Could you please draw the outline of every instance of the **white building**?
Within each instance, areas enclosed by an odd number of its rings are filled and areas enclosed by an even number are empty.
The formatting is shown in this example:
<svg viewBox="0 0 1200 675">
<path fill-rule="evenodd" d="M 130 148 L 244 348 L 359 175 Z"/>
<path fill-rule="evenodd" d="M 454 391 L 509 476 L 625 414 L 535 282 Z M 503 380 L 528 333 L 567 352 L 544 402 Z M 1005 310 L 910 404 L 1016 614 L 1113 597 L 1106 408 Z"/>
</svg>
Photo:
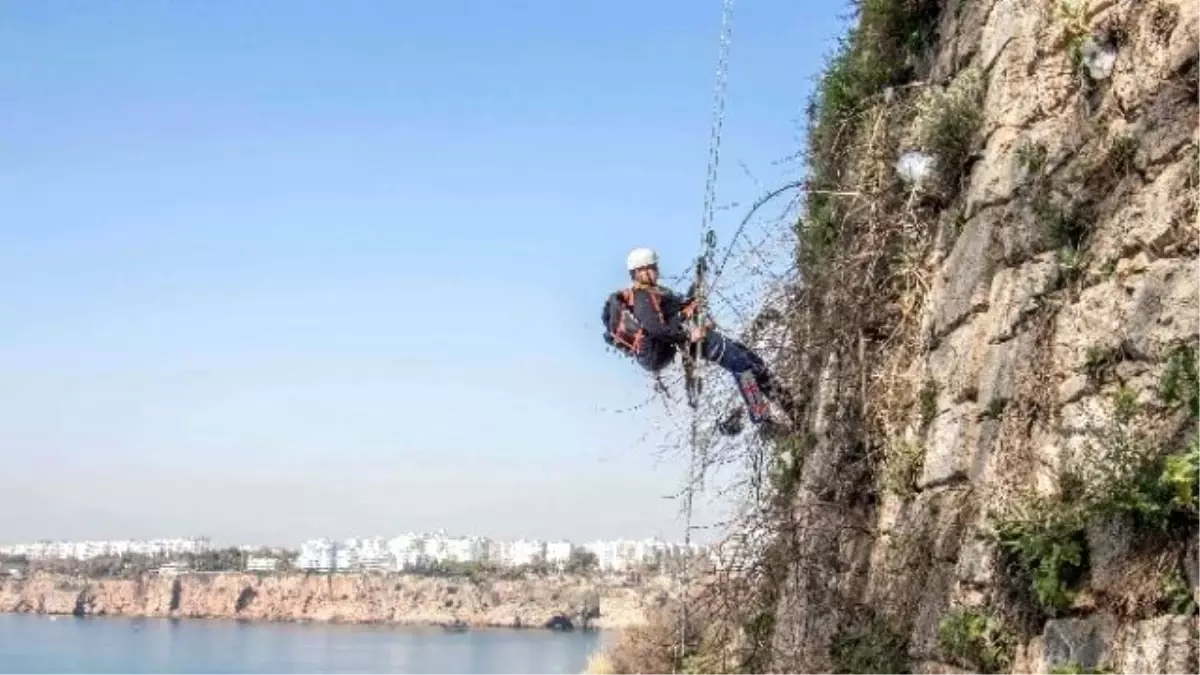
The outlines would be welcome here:
<svg viewBox="0 0 1200 675">
<path fill-rule="evenodd" d="M 354 564 L 347 566 L 338 565 L 338 569 L 358 569 L 368 571 L 388 571 L 395 568 L 395 558 L 388 549 L 385 541 L 379 537 L 354 541 L 352 548 L 348 542 L 347 548 L 353 549 L 355 556 Z"/>
<path fill-rule="evenodd" d="M 556 567 L 560 570 L 564 569 L 570 560 L 574 547 L 570 542 L 564 541 L 547 542 L 545 553 L 545 562 Z"/>
<path fill-rule="evenodd" d="M 483 541 L 474 537 L 451 538 L 445 541 L 443 549 L 446 561 L 460 563 L 472 563 L 482 561 L 485 556 L 485 547 Z"/>
<path fill-rule="evenodd" d="M 90 559 L 98 556 L 136 554 L 155 556 L 174 556 L 188 553 L 195 554 L 211 550 L 211 543 L 206 537 L 162 539 L 144 541 L 81 541 L 77 542 L 59 541 L 51 542 L 41 541 L 30 544 L 20 544 L 6 547 L 0 552 L 10 555 L 24 555 L 31 558 Z"/>
<path fill-rule="evenodd" d="M 348 571 L 357 569 L 358 565 L 358 557 L 356 549 L 347 548 L 343 546 L 336 547 L 334 558 L 335 560 L 334 569 L 338 571 Z"/>
<path fill-rule="evenodd" d="M 596 557 L 598 568 L 602 571 L 612 571 L 616 569 L 617 551 L 617 542 L 597 540 L 588 543 L 583 546 L 584 550 L 588 551 Z"/>
<path fill-rule="evenodd" d="M 337 568 L 338 558 L 338 549 L 337 544 L 326 539 L 308 540 L 301 544 L 296 566 L 301 570 L 321 572 L 332 572 Z"/>
<path fill-rule="evenodd" d="M 410 533 L 393 538 L 387 542 L 387 549 L 392 557 L 394 564 L 394 569 L 401 571 L 415 569 L 426 565 L 430 562 L 424 553 L 424 537 Z"/>
<path fill-rule="evenodd" d="M 165 562 L 156 569 L 157 574 L 169 576 L 188 572 L 192 569 L 187 563 L 178 561 L 173 562 Z"/>
<path fill-rule="evenodd" d="M 253 572 L 273 572 L 277 570 L 280 562 L 278 558 L 265 556 L 248 556 L 246 563 L 246 571 Z"/>
<path fill-rule="evenodd" d="M 502 562 L 508 566 L 517 567 L 541 563 L 546 560 L 546 543 L 539 540 L 522 540 L 513 541 L 507 553 L 507 558 Z"/>
<path fill-rule="evenodd" d="M 673 556 L 673 552 L 677 547 L 657 539 L 631 540 L 620 539 L 616 540 L 588 542 L 583 548 L 596 556 L 598 566 L 601 571 L 612 572 L 624 572 L 639 566 L 659 564 Z"/>
</svg>

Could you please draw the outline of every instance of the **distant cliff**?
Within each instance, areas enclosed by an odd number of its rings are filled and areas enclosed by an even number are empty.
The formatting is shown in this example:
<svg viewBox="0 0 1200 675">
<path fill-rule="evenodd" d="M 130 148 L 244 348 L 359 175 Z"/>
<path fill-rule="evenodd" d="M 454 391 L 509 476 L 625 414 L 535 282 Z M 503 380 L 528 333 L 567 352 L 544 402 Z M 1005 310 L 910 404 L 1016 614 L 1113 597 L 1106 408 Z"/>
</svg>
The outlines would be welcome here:
<svg viewBox="0 0 1200 675">
<path fill-rule="evenodd" d="M 230 618 L 251 620 L 413 624 L 432 624 L 460 620 L 477 627 L 540 627 L 555 614 L 576 614 L 584 604 L 599 604 L 600 616 L 590 622 L 594 628 L 622 628 L 641 624 L 649 610 L 666 601 L 668 586 L 650 583 L 637 587 L 608 584 L 578 577 L 557 577 L 516 580 L 478 580 L 395 575 L 336 574 L 332 575 L 218 573 L 171 576 L 146 575 L 130 579 L 89 579 L 37 572 L 24 580 L 0 580 L 0 612 L 151 617 Z"/>
</svg>

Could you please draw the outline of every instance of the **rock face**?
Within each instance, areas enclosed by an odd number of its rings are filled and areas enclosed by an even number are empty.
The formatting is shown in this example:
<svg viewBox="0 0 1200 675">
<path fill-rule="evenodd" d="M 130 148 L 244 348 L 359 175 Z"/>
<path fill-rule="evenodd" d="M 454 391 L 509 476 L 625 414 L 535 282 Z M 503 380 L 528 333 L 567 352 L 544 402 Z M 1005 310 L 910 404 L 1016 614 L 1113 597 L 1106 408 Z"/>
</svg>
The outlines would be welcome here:
<svg viewBox="0 0 1200 675">
<path fill-rule="evenodd" d="M 309 621 L 362 623 L 435 624 L 460 620 L 472 626 L 540 627 L 557 614 L 577 615 L 583 598 L 595 592 L 600 602 L 600 616 L 589 623 L 599 629 L 641 625 L 648 609 L 665 600 L 667 591 L 653 586 L 634 588 L 597 584 L 580 579 L 562 578 L 480 581 L 397 575 L 260 575 L 232 573 L 89 580 L 39 573 L 21 581 L 0 581 L 0 612 L 157 617 L 221 618 L 280 621 Z"/>
<path fill-rule="evenodd" d="M 1114 417 L 1110 402 L 1118 387 L 1130 387 L 1152 409 L 1173 347 L 1197 344 L 1200 315 L 1197 212 L 1200 166 L 1197 98 L 1198 10 L 1196 2 L 1179 0 L 1046 2 L 1042 0 L 969 0 L 938 4 L 937 35 L 929 49 L 930 71 L 919 87 L 948 82 L 970 67 L 982 73 L 984 90 L 975 156 L 953 205 L 959 218 L 953 235 L 938 237 L 923 263 L 926 280 L 915 350 L 906 355 L 913 406 L 904 429 L 922 449 L 911 493 L 900 496 L 860 484 L 847 487 L 858 499 L 839 493 L 839 476 L 853 476 L 865 449 L 834 432 L 890 401 L 857 393 L 890 376 L 881 360 L 850 367 L 855 350 L 810 340 L 796 345 L 812 372 L 808 431 L 815 444 L 797 481 L 788 570 L 779 583 L 772 642 L 776 672 L 836 672 L 828 654 L 853 606 L 881 615 L 904 633 L 912 672 L 958 672 L 939 647 L 938 623 L 954 606 L 989 609 L 1003 599 L 995 547 L 979 537 L 988 512 L 1005 505 L 1015 491 L 1054 491 L 1058 473 L 1080 450 L 1084 436 Z M 1111 614 L 1081 599 L 1063 617 L 1018 634 L 1009 670 L 1036 673 L 1069 662 L 1121 672 L 1196 672 L 1197 626 L 1196 616 L 1139 617 Z M 1103 533 L 1093 560 L 1097 595 L 1119 595 L 1126 580 L 1110 570 L 1133 550 Z M 1160 406 L 1155 411 L 1164 448 L 1196 425 Z M 1188 547 L 1187 575 L 1194 576 L 1195 542 Z M 827 307 L 841 302 L 831 289 L 821 300 Z M 1071 38 L 1081 43 L 1081 56 L 1072 57 Z M 922 380 L 937 385 L 918 395 Z"/>
</svg>

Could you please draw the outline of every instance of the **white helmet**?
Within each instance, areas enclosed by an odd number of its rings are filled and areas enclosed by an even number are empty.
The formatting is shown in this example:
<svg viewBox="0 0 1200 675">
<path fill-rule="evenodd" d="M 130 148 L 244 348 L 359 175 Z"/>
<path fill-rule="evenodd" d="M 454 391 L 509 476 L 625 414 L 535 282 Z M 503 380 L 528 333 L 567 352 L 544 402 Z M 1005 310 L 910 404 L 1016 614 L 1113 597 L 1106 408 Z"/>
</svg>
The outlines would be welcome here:
<svg viewBox="0 0 1200 675">
<path fill-rule="evenodd" d="M 627 255 L 627 269 L 632 272 L 637 269 L 658 264 L 658 257 L 655 251 L 649 248 L 636 248 Z"/>
</svg>

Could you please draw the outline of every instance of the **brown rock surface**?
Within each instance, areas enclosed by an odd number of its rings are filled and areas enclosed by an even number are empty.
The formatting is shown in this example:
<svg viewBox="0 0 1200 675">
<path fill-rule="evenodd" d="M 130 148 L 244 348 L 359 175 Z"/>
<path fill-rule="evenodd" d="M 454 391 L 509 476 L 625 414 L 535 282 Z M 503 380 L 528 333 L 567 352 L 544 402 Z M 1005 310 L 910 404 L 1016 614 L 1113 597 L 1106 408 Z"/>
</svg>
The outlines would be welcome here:
<svg viewBox="0 0 1200 675">
<path fill-rule="evenodd" d="M 131 579 L 80 579 L 38 572 L 24 580 L 0 580 L 0 612 L 158 617 L 229 618 L 276 621 L 316 621 L 362 623 L 425 624 L 462 620 L 473 626 L 510 626 L 539 627 L 558 612 L 575 613 L 590 592 L 599 598 L 601 616 L 591 623 L 598 628 L 619 628 L 642 624 L 647 608 L 656 604 L 669 587 L 666 581 L 634 587 L 570 577 L 472 581 L 464 578 L 440 578 L 404 575 L 333 574 L 329 575 L 286 574 L 261 576 L 241 573 L 186 574 L 175 577 L 150 575 Z"/>
</svg>

